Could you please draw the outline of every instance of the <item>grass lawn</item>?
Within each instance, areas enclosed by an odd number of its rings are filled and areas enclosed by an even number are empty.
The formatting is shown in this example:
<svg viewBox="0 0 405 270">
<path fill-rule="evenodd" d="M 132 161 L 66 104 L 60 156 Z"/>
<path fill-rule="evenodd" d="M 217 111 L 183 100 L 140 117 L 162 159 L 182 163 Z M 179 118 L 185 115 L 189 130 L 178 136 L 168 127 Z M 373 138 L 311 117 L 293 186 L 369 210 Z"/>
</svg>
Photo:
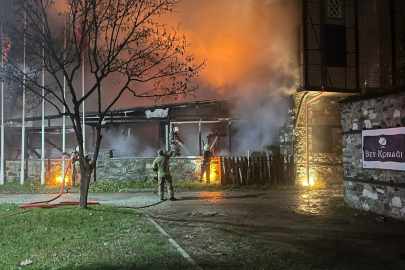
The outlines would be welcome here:
<svg viewBox="0 0 405 270">
<path fill-rule="evenodd" d="M 151 222 L 133 210 L 102 206 L 92 206 L 83 211 L 76 206 L 66 206 L 52 209 L 36 209 L 30 212 L 0 219 L 0 269 L 83 269 L 87 270 L 94 269 L 191 269 L 193 268 L 169 242 L 167 236 L 162 235 Z M 0 217 L 22 210 L 16 204 L 0 204 Z M 19 264 L 27 259 L 33 262 L 26 267 Z"/>
</svg>

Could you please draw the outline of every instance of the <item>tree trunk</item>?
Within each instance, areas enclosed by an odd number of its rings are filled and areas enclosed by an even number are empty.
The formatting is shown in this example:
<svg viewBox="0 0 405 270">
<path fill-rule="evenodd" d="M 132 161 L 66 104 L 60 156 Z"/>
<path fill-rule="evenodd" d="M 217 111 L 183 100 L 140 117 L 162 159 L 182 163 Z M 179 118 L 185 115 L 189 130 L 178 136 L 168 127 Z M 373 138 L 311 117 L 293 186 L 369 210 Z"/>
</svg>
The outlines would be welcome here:
<svg viewBox="0 0 405 270">
<path fill-rule="evenodd" d="M 91 171 L 89 168 L 85 168 L 89 165 L 85 166 L 82 167 L 85 167 L 82 174 L 81 174 L 80 193 L 80 197 L 79 208 L 86 209 L 87 207 L 88 193 L 91 176 Z"/>
</svg>

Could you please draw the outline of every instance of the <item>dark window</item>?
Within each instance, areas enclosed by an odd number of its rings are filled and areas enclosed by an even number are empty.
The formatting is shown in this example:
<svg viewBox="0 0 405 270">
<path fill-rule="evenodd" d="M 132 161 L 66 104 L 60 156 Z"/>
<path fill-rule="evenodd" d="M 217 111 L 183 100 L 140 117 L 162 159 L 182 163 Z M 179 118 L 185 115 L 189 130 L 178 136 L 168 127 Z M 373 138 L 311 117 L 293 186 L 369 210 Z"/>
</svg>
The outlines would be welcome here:
<svg viewBox="0 0 405 270">
<path fill-rule="evenodd" d="M 332 129 L 328 127 L 312 127 L 312 151 L 315 153 L 331 153 L 332 151 Z"/>
<path fill-rule="evenodd" d="M 342 11 L 342 5 L 340 0 L 329 0 L 327 4 L 327 16 L 333 18 L 342 18 L 342 14 L 341 9 Z"/>
<path fill-rule="evenodd" d="M 346 50 L 346 26 L 342 25 L 337 25 L 325 24 L 324 30 L 325 32 L 325 62 L 326 66 L 333 67 L 346 67 L 347 63 Z"/>
</svg>

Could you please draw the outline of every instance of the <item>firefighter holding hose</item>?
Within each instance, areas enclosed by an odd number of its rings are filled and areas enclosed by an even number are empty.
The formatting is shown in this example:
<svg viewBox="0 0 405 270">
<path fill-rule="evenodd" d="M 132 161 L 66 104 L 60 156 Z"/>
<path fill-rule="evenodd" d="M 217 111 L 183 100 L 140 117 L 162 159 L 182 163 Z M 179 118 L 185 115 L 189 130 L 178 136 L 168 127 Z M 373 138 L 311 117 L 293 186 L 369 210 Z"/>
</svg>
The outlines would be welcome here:
<svg viewBox="0 0 405 270">
<path fill-rule="evenodd" d="M 212 157 L 212 153 L 210 151 L 210 145 L 206 144 L 204 147 L 204 149 L 202 157 L 201 167 L 200 180 L 198 181 L 202 182 L 204 174 L 205 172 L 206 176 L 206 183 L 210 183 L 210 165 Z"/>
<path fill-rule="evenodd" d="M 158 157 L 153 161 L 152 165 L 152 169 L 158 173 L 158 194 L 162 202 L 164 199 L 164 186 L 166 182 L 169 198 L 172 201 L 176 200 L 175 196 L 174 198 L 174 193 L 172 183 L 172 178 L 170 173 L 169 162 L 170 159 L 172 155 L 173 150 L 166 154 L 164 154 L 163 150 L 159 149 L 158 152 Z"/>
<path fill-rule="evenodd" d="M 169 135 L 169 142 L 172 154 L 172 156 L 181 156 L 180 143 L 183 144 L 185 143 L 181 140 L 179 133 L 180 132 L 179 127 L 175 126 L 172 131 Z"/>
</svg>

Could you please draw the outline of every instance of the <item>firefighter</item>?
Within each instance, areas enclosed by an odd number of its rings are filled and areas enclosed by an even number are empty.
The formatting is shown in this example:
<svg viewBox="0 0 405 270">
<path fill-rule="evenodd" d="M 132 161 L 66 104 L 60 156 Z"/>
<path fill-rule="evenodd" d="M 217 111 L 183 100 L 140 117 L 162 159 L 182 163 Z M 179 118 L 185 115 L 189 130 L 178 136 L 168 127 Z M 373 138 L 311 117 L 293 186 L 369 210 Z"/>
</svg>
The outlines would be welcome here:
<svg viewBox="0 0 405 270">
<path fill-rule="evenodd" d="M 158 191 L 160 199 L 162 202 L 164 199 L 164 186 L 166 182 L 169 198 L 172 201 L 176 200 L 175 196 L 174 198 L 174 193 L 172 183 L 172 178 L 170 173 L 169 162 L 170 159 L 173 154 L 171 150 L 168 154 L 164 154 L 163 150 L 159 149 L 158 152 L 158 157 L 153 161 L 152 165 L 152 169 L 158 173 Z"/>
<path fill-rule="evenodd" d="M 210 151 L 210 147 L 207 143 L 204 147 L 204 149 L 202 157 L 201 167 L 200 180 L 198 181 L 202 182 L 202 180 L 205 172 L 206 176 L 206 183 L 210 183 L 210 165 L 212 157 L 212 153 Z"/>
<path fill-rule="evenodd" d="M 179 133 L 180 129 L 176 126 L 177 127 L 174 127 L 172 131 L 169 135 L 169 141 L 172 154 L 172 156 L 181 156 L 180 143 L 183 144 L 185 143 L 181 140 Z"/>
<path fill-rule="evenodd" d="M 81 178 L 81 176 L 80 161 L 80 154 L 76 156 L 74 160 L 74 168 L 76 173 L 77 179 L 76 177 L 75 181 L 74 185 L 80 185 L 82 176 Z M 73 152 L 73 155 L 80 152 L 79 147 L 78 145 L 75 152 Z M 85 152 L 85 159 L 88 160 L 89 160 L 88 154 L 89 153 Z"/>
</svg>

